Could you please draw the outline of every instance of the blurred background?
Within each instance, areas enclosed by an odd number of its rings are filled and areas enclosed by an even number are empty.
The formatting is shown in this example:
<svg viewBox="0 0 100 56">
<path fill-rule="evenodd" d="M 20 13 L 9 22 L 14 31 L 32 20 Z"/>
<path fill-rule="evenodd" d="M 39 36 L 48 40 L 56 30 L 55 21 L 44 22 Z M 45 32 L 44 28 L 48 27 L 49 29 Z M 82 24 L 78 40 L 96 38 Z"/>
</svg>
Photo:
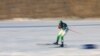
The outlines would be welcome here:
<svg viewBox="0 0 100 56">
<path fill-rule="evenodd" d="M 100 18 L 100 0 L 0 0 L 0 56 L 100 56 Z M 51 43 L 51 44 L 55 42 L 57 35 L 57 34 L 59 31 L 59 29 L 57 27 L 59 22 L 59 18 L 60 19 L 64 20 L 65 23 L 67 23 L 70 30 L 69 31 L 66 35 L 64 39 L 65 48 L 57 48 L 60 46 L 56 45 L 51 45 L 45 46 L 46 43 Z M 88 50 L 91 49 L 93 50 Z"/>
<path fill-rule="evenodd" d="M 33 19 L 42 18 L 40 19 L 45 18 L 51 18 L 49 19 L 53 18 L 57 18 L 62 17 L 66 19 L 77 19 L 75 18 L 79 19 L 83 19 L 90 18 L 94 19 L 97 18 L 99 19 L 100 15 L 100 0 L 0 0 L 0 20 L 8 19 L 19 18 L 24 18 L 22 19 L 26 18 Z"/>
</svg>

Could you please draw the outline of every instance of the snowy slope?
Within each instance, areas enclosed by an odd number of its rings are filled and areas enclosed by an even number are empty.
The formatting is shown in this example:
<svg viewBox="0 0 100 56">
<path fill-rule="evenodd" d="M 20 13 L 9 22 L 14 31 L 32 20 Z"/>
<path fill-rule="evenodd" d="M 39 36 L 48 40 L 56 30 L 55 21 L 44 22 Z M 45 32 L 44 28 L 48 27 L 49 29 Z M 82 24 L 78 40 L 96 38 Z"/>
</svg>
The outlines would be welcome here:
<svg viewBox="0 0 100 56">
<path fill-rule="evenodd" d="M 98 21 L 63 21 L 67 23 L 68 23 L 69 27 L 72 31 L 70 31 L 66 34 L 65 39 L 65 45 L 68 47 L 64 48 L 54 48 L 57 46 L 53 45 L 43 45 L 41 44 L 51 43 L 55 42 L 56 38 L 56 36 L 59 30 L 58 31 L 57 26 L 58 22 L 56 21 L 27 21 L 23 22 L 0 22 L 0 56 L 100 56 L 100 33 L 99 35 L 100 31 L 100 22 Z M 83 45 L 85 44 L 95 44 L 97 48 L 95 49 L 83 49 Z"/>
</svg>

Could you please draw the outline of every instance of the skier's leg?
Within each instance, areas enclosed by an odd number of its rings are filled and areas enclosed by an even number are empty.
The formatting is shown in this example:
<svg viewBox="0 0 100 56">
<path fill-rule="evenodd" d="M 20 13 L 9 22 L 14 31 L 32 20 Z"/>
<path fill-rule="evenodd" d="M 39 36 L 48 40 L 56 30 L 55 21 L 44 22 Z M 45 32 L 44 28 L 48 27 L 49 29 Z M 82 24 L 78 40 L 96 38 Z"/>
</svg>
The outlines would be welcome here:
<svg viewBox="0 0 100 56">
<path fill-rule="evenodd" d="M 61 42 L 63 45 L 64 41 L 64 36 L 61 36 Z"/>
<path fill-rule="evenodd" d="M 60 35 L 58 35 L 57 38 L 56 42 L 58 43 L 59 41 Z"/>
<path fill-rule="evenodd" d="M 54 44 L 58 45 L 59 40 L 62 32 L 62 31 L 61 29 L 57 36 L 56 42 Z"/>
<path fill-rule="evenodd" d="M 64 36 L 66 32 L 65 33 L 64 29 L 61 35 L 61 45 L 59 46 L 64 47 Z"/>
<path fill-rule="evenodd" d="M 60 36 L 61 35 L 58 35 L 55 43 L 54 44 L 58 45 L 59 40 Z"/>
<path fill-rule="evenodd" d="M 64 47 L 64 36 L 61 36 L 61 43 L 60 47 Z"/>
</svg>

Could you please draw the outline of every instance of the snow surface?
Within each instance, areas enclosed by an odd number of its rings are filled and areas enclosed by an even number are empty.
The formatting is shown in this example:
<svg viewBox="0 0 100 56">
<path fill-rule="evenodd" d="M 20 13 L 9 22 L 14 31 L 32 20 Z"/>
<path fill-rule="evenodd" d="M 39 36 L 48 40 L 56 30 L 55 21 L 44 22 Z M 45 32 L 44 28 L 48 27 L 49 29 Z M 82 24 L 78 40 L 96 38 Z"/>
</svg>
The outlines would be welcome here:
<svg viewBox="0 0 100 56">
<path fill-rule="evenodd" d="M 65 45 L 68 47 L 62 48 L 54 48 L 58 46 L 53 45 L 45 45 L 43 44 L 50 43 L 54 43 L 56 39 L 57 33 L 60 31 L 57 28 L 58 22 L 56 21 L 45 21 L 39 20 L 41 21 L 26 21 L 22 22 L 10 21 L 6 21 L 0 22 L 0 56 L 100 56 L 100 21 L 65 21 L 64 19 L 64 22 L 66 22 L 71 30 L 66 34 L 65 39 Z M 97 48 L 95 49 L 83 49 L 85 48 L 82 46 L 86 44 L 92 44 L 96 45 Z"/>
</svg>

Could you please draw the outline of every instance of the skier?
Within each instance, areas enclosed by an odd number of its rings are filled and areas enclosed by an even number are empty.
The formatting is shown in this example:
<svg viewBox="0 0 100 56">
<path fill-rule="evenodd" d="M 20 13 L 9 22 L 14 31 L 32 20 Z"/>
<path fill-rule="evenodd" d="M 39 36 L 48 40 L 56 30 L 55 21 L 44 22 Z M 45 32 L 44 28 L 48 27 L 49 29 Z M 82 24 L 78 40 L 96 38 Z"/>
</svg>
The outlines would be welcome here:
<svg viewBox="0 0 100 56">
<path fill-rule="evenodd" d="M 60 30 L 57 36 L 56 42 L 53 44 L 58 45 L 59 40 L 61 40 L 61 44 L 60 47 L 64 47 L 64 37 L 66 33 L 67 33 L 69 29 L 66 23 L 64 23 L 61 19 L 58 26 L 58 30 L 59 28 Z"/>
</svg>

